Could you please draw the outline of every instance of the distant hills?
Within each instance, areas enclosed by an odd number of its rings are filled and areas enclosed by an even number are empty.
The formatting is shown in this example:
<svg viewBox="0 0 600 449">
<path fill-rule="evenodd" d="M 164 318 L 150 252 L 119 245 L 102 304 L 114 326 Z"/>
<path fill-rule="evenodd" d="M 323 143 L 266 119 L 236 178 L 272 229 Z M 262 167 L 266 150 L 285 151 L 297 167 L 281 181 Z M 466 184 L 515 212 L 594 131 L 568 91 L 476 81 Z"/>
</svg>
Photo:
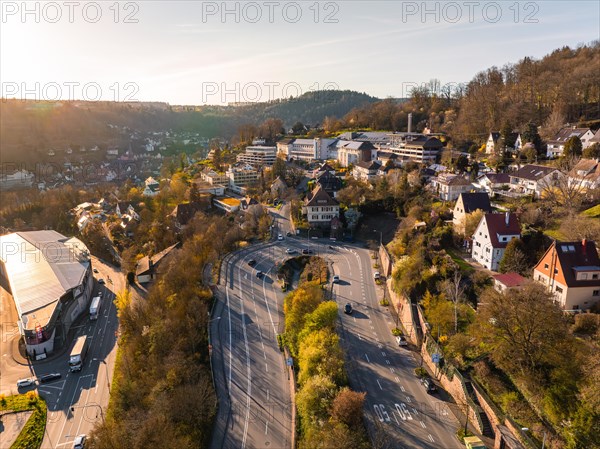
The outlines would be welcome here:
<svg viewBox="0 0 600 449">
<path fill-rule="evenodd" d="M 227 106 L 172 106 L 165 103 L 152 102 L 128 103 L 68 101 L 60 102 L 40 102 L 28 100 L 0 100 L 0 158 L 3 162 L 36 161 L 40 153 L 45 153 L 52 148 L 64 149 L 70 147 L 75 150 L 82 146 L 87 147 L 97 145 L 103 148 L 112 145 L 123 146 L 128 144 L 129 136 L 134 130 L 144 134 L 149 132 L 171 130 L 177 132 L 194 132 L 205 138 L 222 137 L 228 139 L 235 134 L 239 126 L 246 124 L 258 125 L 268 118 L 280 118 L 287 129 L 298 121 L 313 125 L 321 123 L 328 116 L 342 117 L 353 109 L 377 102 L 378 98 L 352 91 L 317 91 L 306 93 L 299 97 L 245 105 Z"/>
</svg>

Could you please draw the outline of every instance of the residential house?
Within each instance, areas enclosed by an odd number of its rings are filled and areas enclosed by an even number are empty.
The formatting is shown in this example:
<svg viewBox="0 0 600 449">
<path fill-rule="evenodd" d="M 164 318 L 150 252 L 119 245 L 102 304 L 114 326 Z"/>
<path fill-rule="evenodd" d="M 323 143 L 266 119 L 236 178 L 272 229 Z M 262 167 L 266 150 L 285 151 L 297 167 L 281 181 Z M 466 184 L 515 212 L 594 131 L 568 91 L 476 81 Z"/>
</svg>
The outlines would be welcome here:
<svg viewBox="0 0 600 449">
<path fill-rule="evenodd" d="M 549 158 L 553 158 L 560 157 L 564 150 L 565 143 L 572 137 L 578 137 L 581 141 L 583 150 L 594 142 L 590 142 L 594 136 L 594 132 L 587 128 L 578 128 L 574 126 L 572 127 L 566 127 L 561 129 L 552 140 L 547 142 L 547 149 L 546 156 Z"/>
<path fill-rule="evenodd" d="M 337 192 L 343 188 L 343 183 L 341 178 L 336 175 L 334 171 L 324 171 L 320 176 L 316 178 L 317 183 L 331 196 L 334 198 L 337 196 Z"/>
<path fill-rule="evenodd" d="M 252 198 L 248 196 L 246 196 L 246 197 L 240 200 L 240 204 L 241 210 L 246 211 L 248 210 L 250 206 L 256 205 L 260 205 L 259 201 L 254 198 Z"/>
<path fill-rule="evenodd" d="M 314 191 L 308 193 L 305 199 L 302 209 L 303 214 L 307 216 L 307 221 L 311 227 L 330 227 L 333 218 L 339 218 L 339 203 L 333 198 L 318 184 L 313 190 Z"/>
<path fill-rule="evenodd" d="M 146 256 L 138 261 L 136 269 L 136 278 L 138 283 L 148 283 L 157 276 L 161 263 L 163 263 L 167 255 L 173 251 L 178 245 L 177 243 L 172 245 L 160 252 L 150 257 Z"/>
<path fill-rule="evenodd" d="M 497 146 L 501 136 L 500 132 L 496 132 L 492 131 L 489 135 L 488 139 L 486 143 L 486 148 L 485 150 L 486 154 L 491 154 L 495 152 Z"/>
<path fill-rule="evenodd" d="M 390 151 L 378 151 L 377 154 L 377 161 L 379 161 L 380 162 L 382 166 L 391 165 L 397 165 L 397 164 L 399 157 L 398 155 Z"/>
<path fill-rule="evenodd" d="M 499 265 L 508 242 L 515 238 L 520 238 L 520 224 L 515 214 L 508 213 L 502 214 L 486 213 L 482 218 L 473 236 L 472 255 L 473 259 L 486 268 L 493 271 L 498 271 Z"/>
<path fill-rule="evenodd" d="M 598 129 L 595 133 L 593 137 L 588 141 L 589 145 L 590 146 L 594 144 L 595 143 L 600 143 L 600 129 Z"/>
<path fill-rule="evenodd" d="M 554 241 L 535 267 L 533 271 L 534 280 L 546 286 L 564 310 L 581 310 L 588 309 L 600 301 L 600 262 L 595 242 L 585 240 L 570 242 Z"/>
<path fill-rule="evenodd" d="M 122 218 L 127 215 L 139 221 L 141 216 L 136 212 L 134 204 L 129 202 L 124 202 L 118 201 L 115 207 L 114 213 L 120 218 Z"/>
<path fill-rule="evenodd" d="M 510 177 L 508 173 L 487 173 L 480 175 L 477 179 L 476 185 L 489 194 L 493 194 L 494 190 L 498 190 L 504 188 L 504 187 L 508 188 L 510 183 Z"/>
<path fill-rule="evenodd" d="M 271 193 L 272 195 L 276 195 L 278 197 L 282 196 L 287 189 L 288 187 L 285 181 L 284 180 L 283 181 L 279 175 L 272 183 L 270 189 L 271 187 Z"/>
<path fill-rule="evenodd" d="M 157 181 L 152 177 L 148 177 L 145 181 L 145 187 L 143 192 L 141 193 L 145 196 L 150 197 L 156 196 L 159 192 L 159 182 Z"/>
<path fill-rule="evenodd" d="M 313 176 L 314 178 L 318 178 L 326 172 L 331 172 L 335 174 L 335 169 L 330 165 L 326 162 L 322 164 L 317 168 L 313 171 Z"/>
<path fill-rule="evenodd" d="M 374 180 L 378 176 L 378 172 L 381 167 L 381 163 L 377 161 L 372 161 L 368 162 L 360 161 L 354 167 L 352 171 L 352 176 L 356 179 L 360 181 L 368 182 Z"/>
<path fill-rule="evenodd" d="M 492 208 L 488 194 L 484 192 L 470 193 L 461 193 L 458 198 L 454 208 L 453 217 L 453 225 L 456 231 L 461 234 L 464 234 L 465 218 L 468 214 L 475 212 L 478 209 L 485 213 L 492 213 Z"/>
<path fill-rule="evenodd" d="M 497 274 L 492 276 L 494 280 L 494 287 L 498 292 L 502 293 L 506 291 L 518 288 L 524 285 L 528 280 L 519 274 L 514 272 L 510 272 L 508 273 Z"/>
<path fill-rule="evenodd" d="M 190 221 L 194 217 L 197 212 L 207 208 L 207 205 L 199 202 L 190 202 L 186 203 L 181 203 L 177 205 L 169 215 L 173 223 L 174 228 L 177 232 L 181 232 Z M 208 207 L 210 207 L 210 203 L 209 201 Z"/>
<path fill-rule="evenodd" d="M 443 201 L 453 201 L 457 200 L 461 193 L 469 192 L 475 188 L 465 176 L 448 173 L 442 173 L 431 180 L 431 187 Z"/>
<path fill-rule="evenodd" d="M 516 171 L 509 174 L 510 180 L 510 186 L 511 190 L 522 194 L 531 194 L 539 198 L 544 190 L 556 184 L 562 175 L 561 171 L 554 167 L 528 164 Z"/>
<path fill-rule="evenodd" d="M 580 159 L 578 162 L 568 174 L 568 181 L 569 185 L 586 190 L 591 190 L 600 188 L 600 163 L 598 160 L 590 159 Z"/>
</svg>

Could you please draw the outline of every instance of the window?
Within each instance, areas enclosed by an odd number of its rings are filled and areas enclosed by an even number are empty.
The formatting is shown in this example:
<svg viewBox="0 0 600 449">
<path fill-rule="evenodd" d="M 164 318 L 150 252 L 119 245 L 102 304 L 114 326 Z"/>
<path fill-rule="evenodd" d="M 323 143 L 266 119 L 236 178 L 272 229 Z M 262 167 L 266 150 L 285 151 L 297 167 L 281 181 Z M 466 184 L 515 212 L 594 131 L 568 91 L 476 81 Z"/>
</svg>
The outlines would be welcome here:
<svg viewBox="0 0 600 449">
<path fill-rule="evenodd" d="M 595 290 L 592 292 L 592 296 L 600 296 L 600 290 Z"/>
<path fill-rule="evenodd" d="M 598 280 L 599 275 L 597 274 L 592 274 L 592 279 L 596 280 L 597 278 Z"/>
<path fill-rule="evenodd" d="M 556 267 L 554 270 L 554 274 L 558 274 L 558 270 Z"/>
<path fill-rule="evenodd" d="M 580 278 L 582 280 L 587 280 L 588 276 L 588 274 L 586 273 L 581 273 Z"/>
<path fill-rule="evenodd" d="M 502 237 L 501 241 L 506 242 L 507 238 L 506 237 Z"/>
<path fill-rule="evenodd" d="M 555 287 L 555 291 L 559 293 L 563 293 L 563 289 L 561 287 L 557 286 Z"/>
<path fill-rule="evenodd" d="M 549 267 L 550 266 L 546 263 L 545 265 L 544 263 L 544 269 L 548 269 Z"/>
</svg>

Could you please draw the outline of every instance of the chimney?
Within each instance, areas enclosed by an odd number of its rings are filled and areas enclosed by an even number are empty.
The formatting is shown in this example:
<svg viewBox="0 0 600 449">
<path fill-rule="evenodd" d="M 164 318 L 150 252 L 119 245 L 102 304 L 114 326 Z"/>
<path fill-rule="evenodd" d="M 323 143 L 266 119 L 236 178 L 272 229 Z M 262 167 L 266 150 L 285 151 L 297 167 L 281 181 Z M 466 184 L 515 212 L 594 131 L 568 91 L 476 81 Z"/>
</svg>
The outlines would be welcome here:
<svg viewBox="0 0 600 449">
<path fill-rule="evenodd" d="M 509 227 L 509 222 L 510 214 L 511 213 L 507 212 L 505 214 L 505 221 L 506 227 Z"/>
<path fill-rule="evenodd" d="M 408 133 L 411 133 L 412 129 L 412 113 L 409 113 L 408 116 L 408 127 L 407 129 Z"/>
<path fill-rule="evenodd" d="M 581 243 L 582 245 L 582 250 L 584 257 L 586 254 L 586 243 L 587 243 L 585 238 L 583 238 Z"/>
</svg>

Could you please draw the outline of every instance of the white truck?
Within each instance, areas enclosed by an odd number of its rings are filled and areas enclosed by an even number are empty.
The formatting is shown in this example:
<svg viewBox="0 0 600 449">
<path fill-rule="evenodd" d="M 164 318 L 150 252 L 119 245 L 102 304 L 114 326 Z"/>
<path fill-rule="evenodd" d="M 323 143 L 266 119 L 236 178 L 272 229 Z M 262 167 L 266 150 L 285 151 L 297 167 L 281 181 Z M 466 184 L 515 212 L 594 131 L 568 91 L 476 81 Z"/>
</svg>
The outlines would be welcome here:
<svg viewBox="0 0 600 449">
<path fill-rule="evenodd" d="M 86 334 L 78 338 L 75 343 L 71 352 L 69 360 L 69 368 L 71 372 L 81 371 L 83 367 L 83 363 L 88 350 L 88 340 Z"/>
<path fill-rule="evenodd" d="M 92 298 L 91 304 L 89 310 L 89 314 L 90 320 L 97 320 L 99 315 L 101 304 L 101 296 L 97 296 Z"/>
</svg>

